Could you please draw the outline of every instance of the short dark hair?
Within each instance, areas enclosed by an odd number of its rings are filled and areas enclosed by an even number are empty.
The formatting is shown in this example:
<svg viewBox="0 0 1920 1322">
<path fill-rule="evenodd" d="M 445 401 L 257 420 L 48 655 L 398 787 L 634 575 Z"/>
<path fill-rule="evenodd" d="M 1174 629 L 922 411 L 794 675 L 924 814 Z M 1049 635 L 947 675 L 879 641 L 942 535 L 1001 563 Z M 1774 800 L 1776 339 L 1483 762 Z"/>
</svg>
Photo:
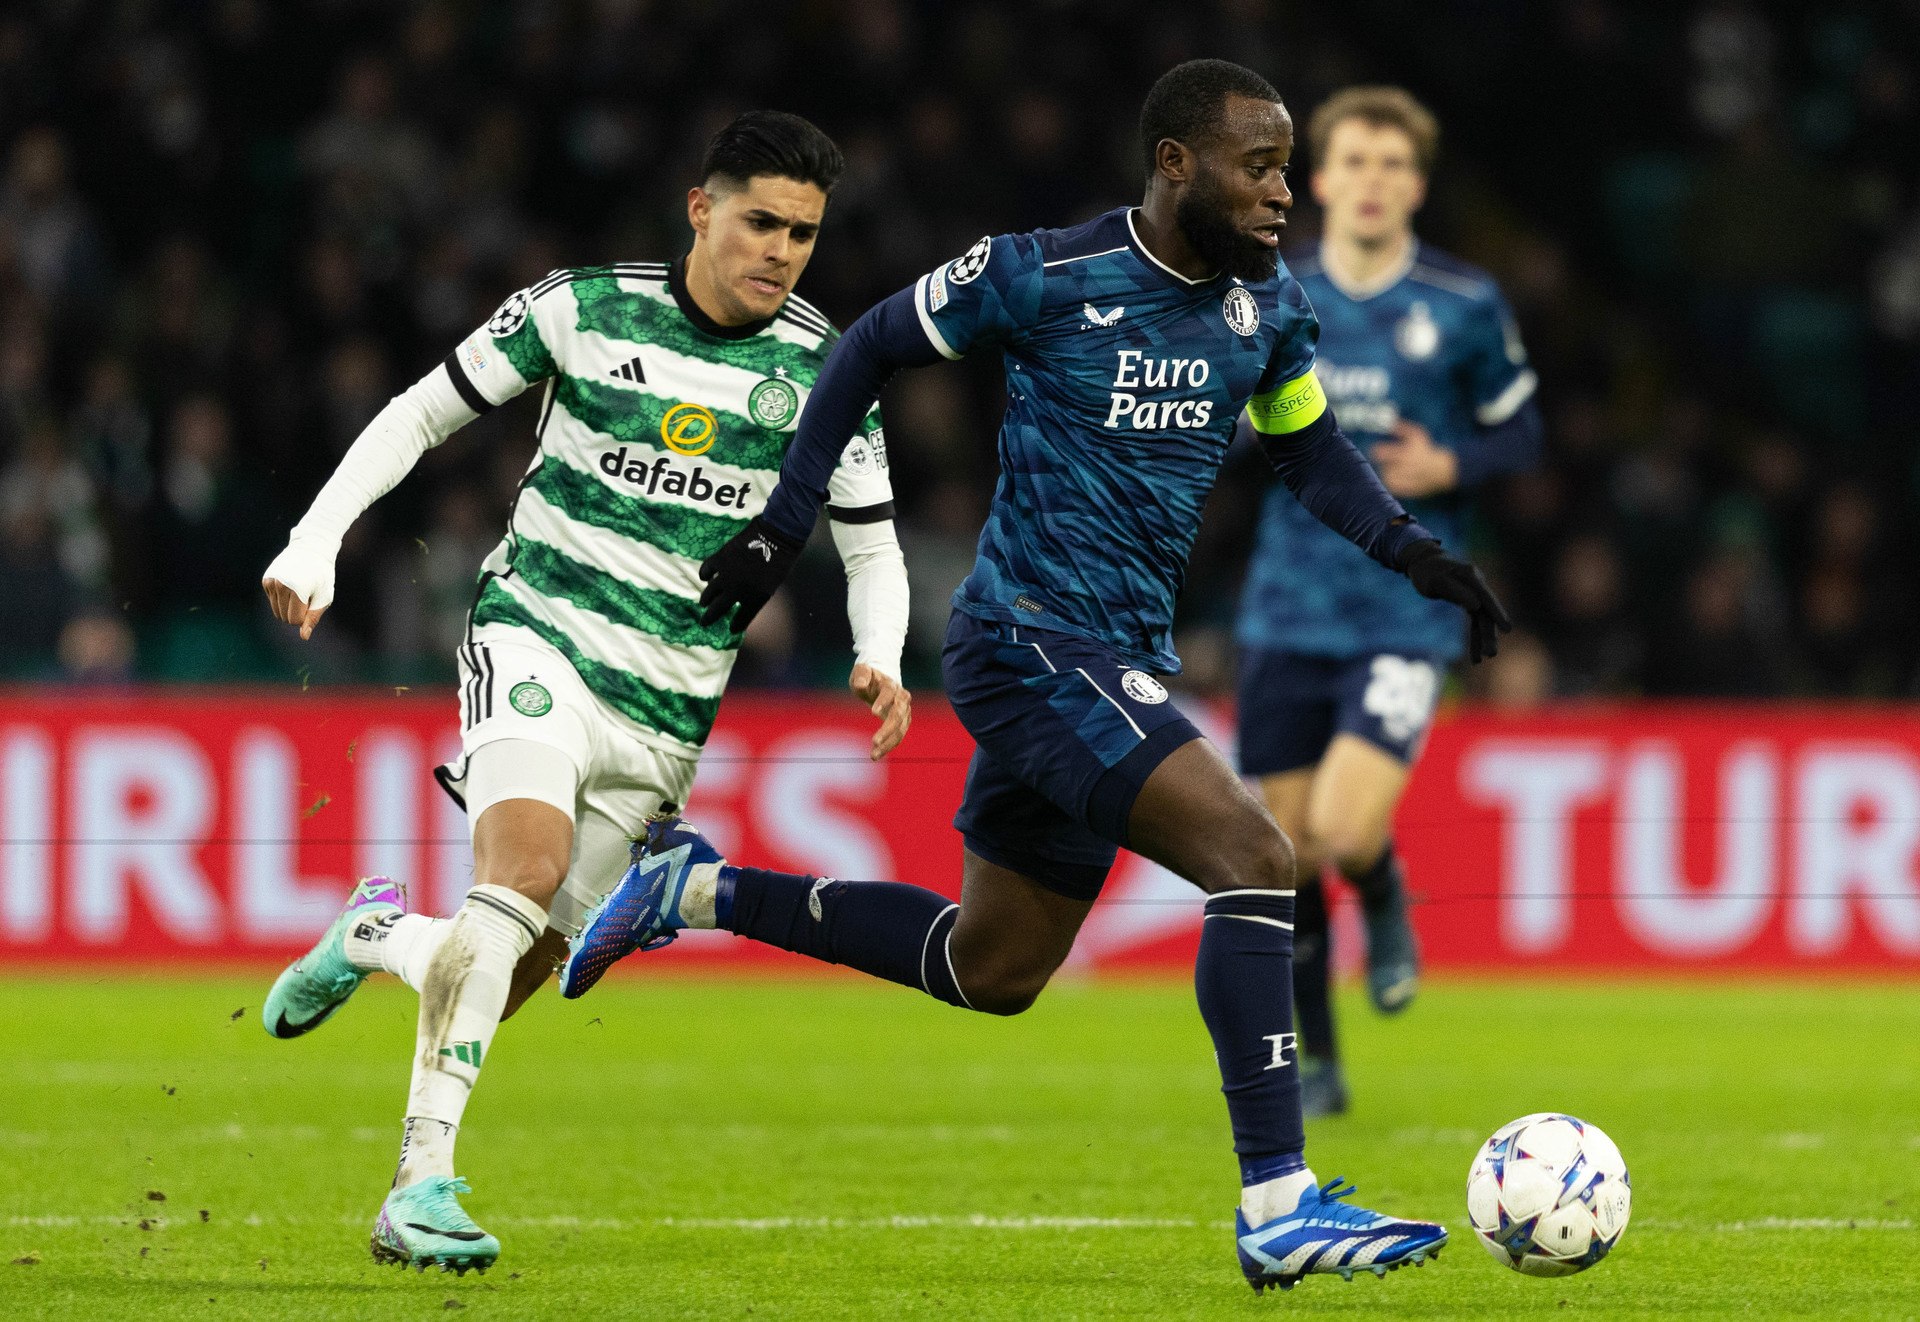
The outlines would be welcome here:
<svg viewBox="0 0 1920 1322">
<path fill-rule="evenodd" d="M 1254 71 L 1225 60 L 1199 59 L 1179 64 L 1160 77 L 1147 96 L 1139 119 L 1144 164 L 1150 177 L 1155 169 L 1157 143 L 1167 138 L 1193 145 L 1205 140 L 1216 132 L 1227 100 L 1236 95 L 1280 104 L 1282 97 L 1270 83 Z"/>
<path fill-rule="evenodd" d="M 701 166 L 701 183 L 719 179 L 743 187 L 755 176 L 770 175 L 813 184 L 829 195 L 844 170 L 844 157 L 835 143 L 822 131 L 803 117 L 779 111 L 757 110 L 743 113 L 715 133 L 708 143 Z"/>
<path fill-rule="evenodd" d="M 1400 130 L 1413 146 L 1417 170 L 1424 176 L 1430 174 L 1436 156 L 1440 130 L 1434 115 L 1407 90 L 1395 86 L 1367 85 L 1343 88 L 1318 107 L 1310 119 L 1308 134 L 1316 170 L 1326 164 L 1331 133 L 1341 122 L 1356 119 L 1376 128 L 1386 127 Z"/>
</svg>

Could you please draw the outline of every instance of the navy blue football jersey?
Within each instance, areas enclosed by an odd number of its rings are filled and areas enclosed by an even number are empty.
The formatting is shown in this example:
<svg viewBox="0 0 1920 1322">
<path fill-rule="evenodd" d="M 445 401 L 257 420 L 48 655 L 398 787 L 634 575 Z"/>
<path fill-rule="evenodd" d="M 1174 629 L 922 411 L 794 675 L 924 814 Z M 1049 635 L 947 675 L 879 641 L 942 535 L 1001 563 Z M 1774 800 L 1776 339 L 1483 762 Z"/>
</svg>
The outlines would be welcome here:
<svg viewBox="0 0 1920 1322">
<path fill-rule="evenodd" d="M 1224 274 L 1191 281 L 1159 262 L 1140 243 L 1130 210 L 1123 207 L 1077 227 L 989 238 L 919 281 L 913 295 L 922 327 L 944 357 L 995 344 L 1004 353 L 1008 404 L 999 439 L 1000 476 L 973 573 L 954 594 L 954 606 L 972 616 L 1074 634 L 1105 643 L 1132 665 L 1166 674 L 1180 669 L 1171 644 L 1173 609 L 1204 506 L 1243 408 L 1265 434 L 1289 434 L 1317 420 L 1327 408 L 1313 375 L 1317 327 L 1306 295 L 1282 262 L 1270 279 L 1248 283 Z"/>
<path fill-rule="evenodd" d="M 1402 418 L 1426 428 L 1438 445 L 1456 449 L 1478 429 L 1508 421 L 1529 401 L 1537 385 L 1510 312 L 1491 276 L 1430 247 L 1416 244 L 1405 266 L 1369 290 L 1342 289 L 1326 272 L 1317 255 L 1296 259 L 1294 267 L 1320 323 L 1318 380 L 1342 428 L 1363 454 Z M 1237 634 L 1243 646 L 1321 656 L 1348 657 L 1387 652 L 1457 659 L 1463 648 L 1462 616 L 1457 606 L 1420 597 L 1402 575 L 1389 571 L 1308 513 L 1287 490 L 1276 485 L 1264 501 L 1255 553 L 1243 591 Z M 1469 507 L 1467 493 L 1459 491 L 1406 503 L 1409 513 L 1449 546 L 1461 546 Z"/>
</svg>

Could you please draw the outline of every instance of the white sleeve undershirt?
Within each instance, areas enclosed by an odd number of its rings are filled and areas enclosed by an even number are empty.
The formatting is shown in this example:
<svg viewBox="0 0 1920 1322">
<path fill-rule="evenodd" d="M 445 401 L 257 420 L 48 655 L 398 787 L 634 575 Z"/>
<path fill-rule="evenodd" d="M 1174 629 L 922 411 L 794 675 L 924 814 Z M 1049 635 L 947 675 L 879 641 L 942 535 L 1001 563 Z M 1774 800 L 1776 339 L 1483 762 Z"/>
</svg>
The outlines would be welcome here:
<svg viewBox="0 0 1920 1322">
<path fill-rule="evenodd" d="M 848 614 L 853 636 L 856 664 L 864 663 L 893 679 L 899 680 L 909 612 L 909 584 L 903 556 L 891 520 L 855 524 L 830 519 L 830 527 L 847 576 Z"/>
<path fill-rule="evenodd" d="M 461 398 L 442 365 L 390 401 L 356 439 L 291 535 L 294 542 L 310 541 L 336 552 L 347 530 L 367 508 L 401 481 L 425 453 L 478 416 Z"/>
</svg>

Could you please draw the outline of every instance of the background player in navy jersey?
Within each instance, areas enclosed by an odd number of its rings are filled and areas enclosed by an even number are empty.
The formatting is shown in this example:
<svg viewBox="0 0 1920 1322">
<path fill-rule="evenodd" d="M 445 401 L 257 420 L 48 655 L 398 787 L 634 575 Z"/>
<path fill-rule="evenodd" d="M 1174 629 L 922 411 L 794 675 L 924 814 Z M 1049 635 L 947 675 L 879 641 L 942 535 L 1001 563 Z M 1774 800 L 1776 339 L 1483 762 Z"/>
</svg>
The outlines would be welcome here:
<svg viewBox="0 0 1920 1322">
<path fill-rule="evenodd" d="M 1004 352 L 1009 400 L 1000 439 L 1000 479 L 974 573 L 957 592 L 943 659 L 948 697 L 977 744 L 956 823 L 966 843 L 961 903 L 911 885 L 782 874 L 730 865 L 690 826 L 670 814 L 654 819 L 626 877 L 573 943 L 561 989 L 577 996 L 616 958 L 689 927 L 717 927 L 921 989 L 952 1004 L 999 1015 L 1024 1011 L 1062 963 L 1122 843 L 1185 876 L 1207 894 L 1196 971 L 1198 1004 L 1214 1041 L 1243 1178 L 1237 1237 L 1242 1268 L 1257 1290 L 1314 1272 L 1378 1271 L 1423 1260 L 1445 1242 L 1444 1229 L 1352 1207 L 1335 1180 L 1320 1188 L 1305 1163 L 1290 990 L 1294 855 L 1286 836 L 1212 745 L 1173 707 L 1158 677 L 1180 667 L 1170 645 L 1173 603 L 1205 501 L 1243 408 L 1294 496 L 1375 560 L 1472 613 L 1487 649 L 1505 617 L 1477 573 L 1408 517 L 1337 428 L 1313 374 L 1315 323 L 1302 290 L 1277 260 L 1293 125 L 1272 86 L 1239 65 L 1204 60 L 1176 67 L 1153 87 L 1142 114 L 1146 199 L 1075 228 L 983 239 L 964 255 L 867 312 L 836 347 L 812 394 L 768 508 L 703 567 L 709 608 L 740 626 L 773 594 L 813 526 L 845 438 L 893 371 L 993 346 Z"/>
<path fill-rule="evenodd" d="M 1276 488 L 1267 498 L 1239 615 L 1240 669 L 1239 744 L 1242 771 L 1259 778 L 1267 806 L 1295 844 L 1299 866 L 1293 975 L 1300 1034 L 1303 1105 L 1308 1115 L 1338 1113 L 1347 1107 L 1330 1001 L 1330 934 L 1319 874 L 1329 865 L 1357 889 L 1366 923 L 1369 995 L 1383 1013 L 1403 1010 L 1417 990 L 1418 958 L 1389 825 L 1424 737 L 1446 668 L 1460 657 L 1466 633 L 1456 607 L 1425 598 L 1309 515 L 1288 492 Z M 1309 121 L 1313 194 L 1325 211 L 1319 252 L 1292 263 L 1321 323 L 1317 376 L 1346 431 L 1374 461 L 1385 485 L 1435 534 L 1458 546 L 1473 486 L 1536 462 L 1542 431 L 1531 372 L 1510 313 L 1489 276 L 1416 240 L 1411 222 L 1423 199 L 1439 133 L 1434 119 L 1407 91 L 1357 86 L 1331 97 Z"/>
</svg>

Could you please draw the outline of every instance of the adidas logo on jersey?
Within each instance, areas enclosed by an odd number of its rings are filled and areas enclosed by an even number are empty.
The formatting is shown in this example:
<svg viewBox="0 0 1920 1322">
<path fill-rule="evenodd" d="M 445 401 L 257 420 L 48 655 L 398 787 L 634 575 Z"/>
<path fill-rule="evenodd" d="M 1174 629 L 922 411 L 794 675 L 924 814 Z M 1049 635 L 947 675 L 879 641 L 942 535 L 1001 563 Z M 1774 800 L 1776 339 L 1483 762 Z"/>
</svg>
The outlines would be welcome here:
<svg viewBox="0 0 1920 1322">
<path fill-rule="evenodd" d="M 612 370 L 609 375 L 632 382 L 644 384 L 646 380 L 642 366 L 642 360 L 638 355 L 629 361 Z"/>
<path fill-rule="evenodd" d="M 598 466 L 604 473 L 634 486 L 643 494 L 681 496 L 700 503 L 711 503 L 724 508 L 744 510 L 752 488 L 752 483 L 717 484 L 705 476 L 703 467 L 695 466 L 690 473 L 680 470 L 666 455 L 658 455 L 650 464 L 642 453 L 628 458 L 628 447 L 623 446 L 601 455 Z"/>
</svg>

